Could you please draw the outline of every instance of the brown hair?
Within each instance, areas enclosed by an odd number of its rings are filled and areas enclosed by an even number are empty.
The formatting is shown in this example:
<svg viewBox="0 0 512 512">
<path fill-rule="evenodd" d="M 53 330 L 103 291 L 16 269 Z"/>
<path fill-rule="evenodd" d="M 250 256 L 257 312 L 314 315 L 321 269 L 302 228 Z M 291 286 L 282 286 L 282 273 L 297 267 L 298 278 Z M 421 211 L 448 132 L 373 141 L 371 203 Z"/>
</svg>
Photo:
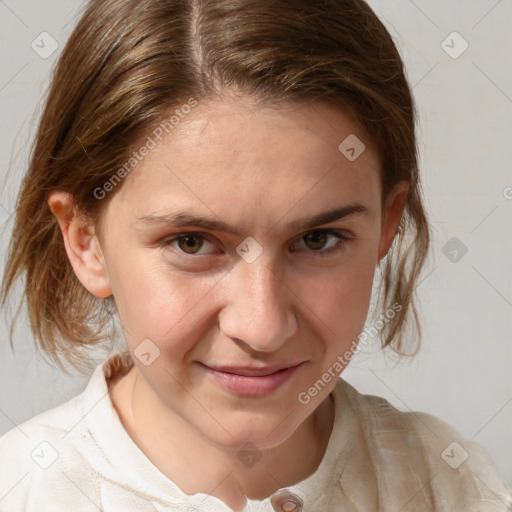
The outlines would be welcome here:
<svg viewBox="0 0 512 512">
<path fill-rule="evenodd" d="M 250 96 L 263 105 L 288 101 L 309 103 L 317 99 L 356 115 L 365 133 L 382 158 L 382 199 L 399 179 L 410 182 L 409 194 L 393 245 L 380 266 L 383 273 L 379 294 L 382 313 L 398 303 L 401 307 L 381 331 L 382 344 L 402 354 L 407 346 L 416 354 L 422 332 L 413 295 L 429 246 L 429 229 L 421 200 L 415 129 L 415 106 L 399 54 L 388 31 L 363 0 L 161 0 L 89 0 L 56 65 L 31 154 L 30 162 L 17 199 L 15 220 L 2 286 L 2 306 L 11 292 L 15 281 L 25 273 L 25 293 L 32 332 L 42 350 L 63 369 L 62 358 L 79 370 L 89 369 L 83 350 L 113 338 L 114 298 L 100 299 L 89 293 L 77 278 L 67 258 L 59 226 L 47 204 L 48 192 L 57 189 L 72 193 L 76 207 L 97 225 L 108 198 L 99 201 L 94 191 L 113 178 L 126 161 L 135 143 L 150 132 L 173 110 L 191 99 L 220 97 L 226 93 Z M 416 329 L 406 344 L 407 324 Z M 11 347 L 13 329 L 20 307 L 9 330 Z"/>
</svg>

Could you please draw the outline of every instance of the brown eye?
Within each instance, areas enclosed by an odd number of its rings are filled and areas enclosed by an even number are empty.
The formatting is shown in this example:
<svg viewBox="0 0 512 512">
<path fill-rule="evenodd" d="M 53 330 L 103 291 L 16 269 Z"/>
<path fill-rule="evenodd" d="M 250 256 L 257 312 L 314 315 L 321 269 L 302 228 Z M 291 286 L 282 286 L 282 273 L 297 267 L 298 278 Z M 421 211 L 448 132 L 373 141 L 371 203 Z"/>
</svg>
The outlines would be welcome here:
<svg viewBox="0 0 512 512">
<path fill-rule="evenodd" d="M 197 232 L 185 232 L 166 239 L 162 240 L 162 246 L 170 251 L 174 255 L 180 256 L 184 258 L 199 256 L 203 256 L 215 254 L 215 244 L 211 239 L 209 235 Z"/>
<path fill-rule="evenodd" d="M 308 234 L 303 237 L 307 247 L 313 250 L 319 250 L 323 248 L 328 238 L 328 234 L 324 232 L 316 231 L 318 232 L 313 232 Z"/>
<path fill-rule="evenodd" d="M 317 258 L 332 256 L 339 252 L 343 251 L 347 243 L 354 239 L 352 237 L 348 237 L 341 232 L 333 230 L 314 230 L 301 237 L 298 241 L 298 249 L 303 249 L 310 257 Z"/>
<path fill-rule="evenodd" d="M 194 254 L 201 249 L 203 243 L 203 239 L 199 236 L 195 234 L 186 234 L 188 235 L 181 236 L 177 238 L 178 243 L 178 247 L 184 252 L 188 254 Z"/>
</svg>

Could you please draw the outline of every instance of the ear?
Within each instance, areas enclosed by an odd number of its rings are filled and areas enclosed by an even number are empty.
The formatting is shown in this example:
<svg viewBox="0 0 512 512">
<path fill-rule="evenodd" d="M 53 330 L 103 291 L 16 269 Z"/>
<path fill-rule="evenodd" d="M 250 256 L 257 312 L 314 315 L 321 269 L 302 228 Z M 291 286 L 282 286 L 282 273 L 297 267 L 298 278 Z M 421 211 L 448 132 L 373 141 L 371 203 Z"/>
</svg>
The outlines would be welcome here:
<svg viewBox="0 0 512 512">
<path fill-rule="evenodd" d="M 409 182 L 403 180 L 396 183 L 392 190 L 388 193 L 384 207 L 382 216 L 381 235 L 378 252 L 378 263 L 385 256 L 390 248 L 398 228 L 408 194 L 409 186 Z"/>
<path fill-rule="evenodd" d="M 73 204 L 73 198 L 71 194 L 61 191 L 51 191 L 48 200 L 48 206 L 58 221 L 63 237 L 67 255 L 77 277 L 90 293 L 102 299 L 112 294 L 104 259 L 100 244 L 92 225 L 85 217 L 79 215 Z"/>
</svg>

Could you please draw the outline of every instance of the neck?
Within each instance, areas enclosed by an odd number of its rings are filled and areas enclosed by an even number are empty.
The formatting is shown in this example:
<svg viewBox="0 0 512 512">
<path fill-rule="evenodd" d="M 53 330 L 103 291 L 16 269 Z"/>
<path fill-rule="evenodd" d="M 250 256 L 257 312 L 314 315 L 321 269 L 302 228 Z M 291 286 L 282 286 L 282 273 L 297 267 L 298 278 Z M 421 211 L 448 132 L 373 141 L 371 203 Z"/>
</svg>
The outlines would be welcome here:
<svg viewBox="0 0 512 512">
<path fill-rule="evenodd" d="M 259 461 L 254 464 L 241 465 L 239 448 L 221 446 L 210 439 L 203 433 L 162 404 L 135 367 L 116 386 L 111 393 L 120 417 L 129 435 L 153 464 L 186 494 L 206 493 L 218 497 L 234 510 L 241 510 L 245 505 L 247 498 L 260 500 L 271 495 L 280 488 L 293 485 L 303 480 L 315 472 L 324 456 L 334 423 L 334 402 L 330 394 L 319 406 L 282 444 L 258 452 Z"/>
</svg>

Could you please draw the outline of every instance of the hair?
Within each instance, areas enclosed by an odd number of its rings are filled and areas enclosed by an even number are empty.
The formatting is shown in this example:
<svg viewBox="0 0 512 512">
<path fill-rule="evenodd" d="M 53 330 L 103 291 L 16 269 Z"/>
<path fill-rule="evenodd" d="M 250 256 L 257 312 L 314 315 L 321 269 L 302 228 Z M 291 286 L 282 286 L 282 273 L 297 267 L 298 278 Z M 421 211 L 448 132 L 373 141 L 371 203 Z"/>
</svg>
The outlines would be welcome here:
<svg viewBox="0 0 512 512">
<path fill-rule="evenodd" d="M 59 226 L 47 203 L 49 191 L 62 190 L 72 194 L 74 206 L 98 227 L 102 213 L 113 193 L 99 201 L 97 191 L 116 178 L 138 142 L 178 108 L 195 101 L 220 98 L 228 94 L 249 97 L 262 106 L 289 102 L 308 104 L 318 100 L 342 111 L 354 113 L 367 139 L 377 150 L 381 160 L 382 201 L 398 180 L 408 180 L 409 191 L 394 242 L 380 266 L 379 304 L 382 312 L 397 312 L 381 329 L 381 344 L 404 356 L 417 353 L 422 333 L 414 293 L 429 247 L 429 228 L 422 203 L 415 130 L 416 110 L 401 58 L 388 30 L 363 0 L 195 0 L 92 0 L 88 1 L 56 64 L 30 155 L 30 161 L 17 198 L 14 223 L 2 285 L 1 304 L 12 294 L 14 283 L 24 275 L 24 293 L 10 328 L 10 343 L 13 348 L 13 327 L 25 298 L 34 342 L 65 372 L 64 360 L 80 371 L 88 371 L 90 362 L 84 351 L 112 338 L 115 330 L 112 319 L 115 309 L 113 297 L 95 298 L 77 278 L 68 259 Z"/>
</svg>

